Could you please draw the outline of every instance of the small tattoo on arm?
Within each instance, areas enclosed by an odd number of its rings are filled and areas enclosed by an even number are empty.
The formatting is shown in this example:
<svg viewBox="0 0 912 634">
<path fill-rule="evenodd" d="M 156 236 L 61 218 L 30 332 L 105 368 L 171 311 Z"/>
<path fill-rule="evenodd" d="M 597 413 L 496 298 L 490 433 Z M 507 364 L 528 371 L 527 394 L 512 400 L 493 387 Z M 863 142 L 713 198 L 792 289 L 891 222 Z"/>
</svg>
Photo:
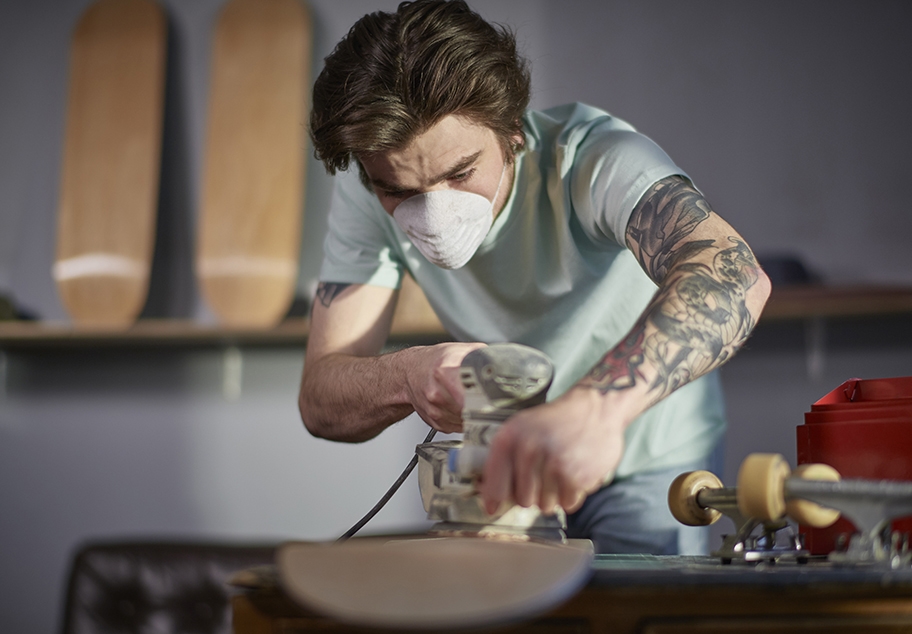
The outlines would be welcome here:
<svg viewBox="0 0 912 634">
<path fill-rule="evenodd" d="M 347 283 L 329 283 L 321 282 L 318 286 L 316 293 L 316 297 L 324 307 L 329 307 L 333 300 L 343 291 L 352 284 Z"/>
</svg>

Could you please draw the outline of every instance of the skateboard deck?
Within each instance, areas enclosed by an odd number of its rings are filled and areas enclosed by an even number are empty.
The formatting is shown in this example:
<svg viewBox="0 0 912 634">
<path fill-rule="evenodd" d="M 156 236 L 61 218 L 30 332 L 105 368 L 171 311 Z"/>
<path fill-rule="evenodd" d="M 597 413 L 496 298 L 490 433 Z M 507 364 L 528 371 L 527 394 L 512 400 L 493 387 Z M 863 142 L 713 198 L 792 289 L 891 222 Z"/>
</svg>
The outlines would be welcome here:
<svg viewBox="0 0 912 634">
<path fill-rule="evenodd" d="M 215 29 L 209 91 L 208 126 L 197 251 L 196 273 L 205 300 L 221 322 L 231 326 L 270 327 L 278 323 L 288 310 L 294 295 L 298 269 L 303 202 L 308 93 L 310 87 L 311 19 L 300 0 L 230 0 L 222 10 Z"/>
<path fill-rule="evenodd" d="M 378 538 L 355 539 L 334 544 L 290 543 L 280 548 L 277 558 L 280 581 L 286 593 L 305 607 L 352 625 L 404 629 L 483 627 L 535 616 L 549 610 L 572 596 L 590 578 L 593 555 L 592 543 L 587 540 L 573 540 L 567 544 L 511 541 L 477 538 L 428 538 L 393 540 Z"/>
<path fill-rule="evenodd" d="M 155 235 L 155 222 L 158 194 L 162 136 L 167 25 L 163 11 L 153 0 L 100 0 L 89 7 L 78 21 L 71 43 L 69 85 L 58 218 L 56 255 L 53 274 L 64 308 L 76 324 L 118 327 L 128 326 L 138 317 L 146 300 Z"/>
</svg>

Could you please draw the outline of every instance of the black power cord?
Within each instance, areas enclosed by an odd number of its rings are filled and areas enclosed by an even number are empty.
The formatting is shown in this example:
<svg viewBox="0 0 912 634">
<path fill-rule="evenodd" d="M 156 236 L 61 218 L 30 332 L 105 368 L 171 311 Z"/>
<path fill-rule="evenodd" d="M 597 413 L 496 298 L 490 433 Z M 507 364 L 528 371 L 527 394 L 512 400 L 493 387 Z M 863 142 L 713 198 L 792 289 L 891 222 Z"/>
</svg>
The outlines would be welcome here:
<svg viewBox="0 0 912 634">
<path fill-rule="evenodd" d="M 416 466 L 418 461 L 417 453 L 407 465 L 405 469 L 391 487 L 371 510 L 337 540 L 337 542 L 344 541 L 348 539 L 355 534 L 377 514 L 401 486 Z M 436 430 L 432 429 L 423 442 L 426 443 L 430 442 L 436 434 Z"/>
</svg>

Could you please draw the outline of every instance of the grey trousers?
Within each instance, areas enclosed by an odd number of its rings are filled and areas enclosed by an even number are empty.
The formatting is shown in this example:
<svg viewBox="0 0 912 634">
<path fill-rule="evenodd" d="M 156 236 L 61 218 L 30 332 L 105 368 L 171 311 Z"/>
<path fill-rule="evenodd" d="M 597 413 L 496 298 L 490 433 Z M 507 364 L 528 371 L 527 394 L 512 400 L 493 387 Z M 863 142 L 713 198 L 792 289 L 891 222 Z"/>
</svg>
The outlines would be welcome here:
<svg viewBox="0 0 912 634">
<path fill-rule="evenodd" d="M 675 477 L 683 472 L 704 469 L 713 470 L 714 463 L 719 462 L 714 455 L 698 462 L 678 466 L 665 470 L 641 473 L 618 479 L 590 495 L 580 509 L 568 517 L 568 537 L 593 540 L 597 553 L 624 554 L 691 555 L 707 554 L 709 549 L 709 527 L 687 527 L 676 521 L 668 509 L 667 496 L 668 488 Z"/>
</svg>

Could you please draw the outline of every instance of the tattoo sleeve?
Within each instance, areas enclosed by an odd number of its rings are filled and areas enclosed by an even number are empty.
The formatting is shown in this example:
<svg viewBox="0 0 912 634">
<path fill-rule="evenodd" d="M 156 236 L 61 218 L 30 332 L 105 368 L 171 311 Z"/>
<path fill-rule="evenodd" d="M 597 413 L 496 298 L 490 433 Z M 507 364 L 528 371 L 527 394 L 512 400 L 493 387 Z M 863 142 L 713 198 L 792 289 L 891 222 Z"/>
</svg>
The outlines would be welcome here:
<svg viewBox="0 0 912 634">
<path fill-rule="evenodd" d="M 324 307 L 329 307 L 333 300 L 343 291 L 352 284 L 347 283 L 336 283 L 320 282 L 316 292 L 316 297 Z"/>
<path fill-rule="evenodd" d="M 685 384 L 724 362 L 741 346 L 754 326 L 755 320 L 746 304 L 747 292 L 759 279 L 759 267 L 747 245 L 736 235 L 720 235 L 707 239 L 708 233 L 696 231 L 700 225 L 713 217 L 713 212 L 703 197 L 684 178 L 672 177 L 656 183 L 636 207 L 628 224 L 627 244 L 645 271 L 659 285 L 659 290 L 628 336 L 600 360 L 581 383 L 605 393 L 615 390 L 625 390 L 646 382 L 651 405 Z"/>
</svg>

